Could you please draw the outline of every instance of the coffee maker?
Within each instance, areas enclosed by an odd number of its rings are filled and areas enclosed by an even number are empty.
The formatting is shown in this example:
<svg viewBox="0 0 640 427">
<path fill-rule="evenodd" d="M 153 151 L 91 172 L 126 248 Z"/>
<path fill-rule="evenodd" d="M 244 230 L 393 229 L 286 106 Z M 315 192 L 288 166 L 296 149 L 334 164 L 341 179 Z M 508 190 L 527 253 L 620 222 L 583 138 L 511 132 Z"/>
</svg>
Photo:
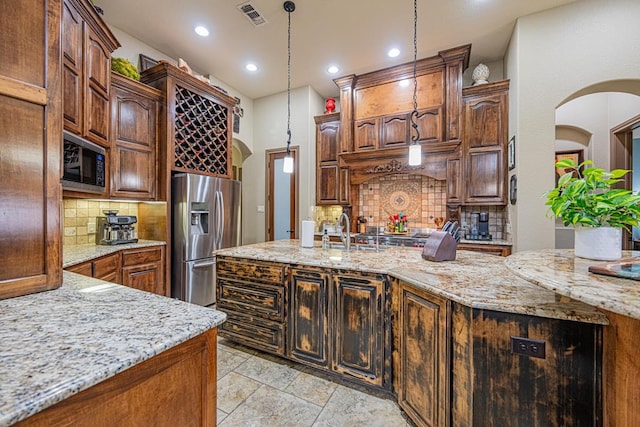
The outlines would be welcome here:
<svg viewBox="0 0 640 427">
<path fill-rule="evenodd" d="M 469 233 L 465 234 L 465 238 L 469 240 L 483 240 L 487 241 L 492 240 L 492 236 L 489 232 L 489 228 L 488 224 L 489 216 L 488 212 L 471 212 L 471 222 L 470 226 Z"/>
<path fill-rule="evenodd" d="M 103 245 L 112 245 L 130 243 L 134 243 L 138 241 L 136 231 L 134 225 L 137 221 L 137 216 L 121 216 L 117 215 L 118 210 L 104 210 L 105 217 L 96 217 L 97 223 L 96 244 Z"/>
</svg>

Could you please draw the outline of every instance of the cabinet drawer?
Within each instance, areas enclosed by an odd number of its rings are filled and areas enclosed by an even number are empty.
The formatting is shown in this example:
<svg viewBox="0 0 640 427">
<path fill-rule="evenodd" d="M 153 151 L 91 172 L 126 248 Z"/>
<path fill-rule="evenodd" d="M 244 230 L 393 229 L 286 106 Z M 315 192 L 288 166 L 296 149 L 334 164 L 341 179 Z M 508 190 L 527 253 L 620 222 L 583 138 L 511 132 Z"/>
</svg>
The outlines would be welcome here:
<svg viewBox="0 0 640 427">
<path fill-rule="evenodd" d="M 117 280 L 117 273 L 119 269 L 119 253 L 115 253 L 93 261 L 93 277 L 100 279 L 112 281 Z"/>
<path fill-rule="evenodd" d="M 219 259 L 216 266 L 217 274 L 221 276 L 227 276 L 239 279 L 257 280 L 285 286 L 285 266 L 271 263 L 267 264 L 258 261 L 242 262 L 227 260 L 221 260 Z"/>
<path fill-rule="evenodd" d="M 66 268 L 66 270 L 72 272 L 90 277 L 92 277 L 93 272 L 92 263 L 90 262 L 86 262 L 80 264 L 74 265 L 70 267 Z"/>
<path fill-rule="evenodd" d="M 220 327 L 219 335 L 247 345 L 262 350 L 270 351 L 280 355 L 284 355 L 284 324 L 258 319 L 254 317 L 233 312 L 227 310 L 227 319 Z"/>
<path fill-rule="evenodd" d="M 122 252 L 122 266 L 124 267 L 145 264 L 157 262 L 161 261 L 162 257 L 162 248 L 159 247 L 149 248 L 150 249 L 137 250 L 129 252 Z"/>
<path fill-rule="evenodd" d="M 256 283 L 252 283 L 230 279 L 219 276 L 217 285 L 218 299 L 218 308 L 222 310 L 229 309 L 233 311 L 252 313 L 263 318 L 276 321 L 284 321 L 284 287 Z"/>
</svg>

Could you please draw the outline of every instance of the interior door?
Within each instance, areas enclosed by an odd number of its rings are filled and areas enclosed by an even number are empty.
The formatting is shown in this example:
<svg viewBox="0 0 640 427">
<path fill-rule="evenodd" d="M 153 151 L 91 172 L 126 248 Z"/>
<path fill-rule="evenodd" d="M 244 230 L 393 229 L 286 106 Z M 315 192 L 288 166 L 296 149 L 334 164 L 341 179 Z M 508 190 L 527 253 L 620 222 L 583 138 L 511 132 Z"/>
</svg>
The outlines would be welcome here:
<svg viewBox="0 0 640 427">
<path fill-rule="evenodd" d="M 298 221 L 298 198 L 297 185 L 299 173 L 299 167 L 297 155 L 298 147 L 291 147 L 290 153 L 294 160 L 294 169 L 292 174 L 283 173 L 283 164 L 287 149 L 266 150 L 266 181 L 267 209 L 266 240 L 295 239 L 297 235 L 296 225 Z"/>
<path fill-rule="evenodd" d="M 610 153 L 610 169 L 622 169 L 633 170 L 630 174 L 625 175 L 624 181 L 618 184 L 618 187 L 637 192 L 638 188 L 640 170 L 634 168 L 634 164 L 640 163 L 639 153 L 634 154 L 634 135 L 637 142 L 640 132 L 640 116 L 636 116 L 617 126 L 611 130 Z M 622 247 L 623 250 L 628 250 L 635 249 L 634 241 L 640 242 L 640 232 L 638 227 L 633 227 L 632 234 L 623 228 Z"/>
</svg>

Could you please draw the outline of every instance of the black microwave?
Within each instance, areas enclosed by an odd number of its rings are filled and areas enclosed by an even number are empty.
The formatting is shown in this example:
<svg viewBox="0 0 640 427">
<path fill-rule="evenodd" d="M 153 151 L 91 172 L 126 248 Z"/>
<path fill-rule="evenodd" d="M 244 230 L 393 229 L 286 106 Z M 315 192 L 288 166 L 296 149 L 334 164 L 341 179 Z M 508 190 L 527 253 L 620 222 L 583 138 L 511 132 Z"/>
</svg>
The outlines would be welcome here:
<svg viewBox="0 0 640 427">
<path fill-rule="evenodd" d="M 105 163 L 106 149 L 66 131 L 63 131 L 63 176 L 61 181 L 63 189 L 103 194 L 105 190 Z"/>
</svg>

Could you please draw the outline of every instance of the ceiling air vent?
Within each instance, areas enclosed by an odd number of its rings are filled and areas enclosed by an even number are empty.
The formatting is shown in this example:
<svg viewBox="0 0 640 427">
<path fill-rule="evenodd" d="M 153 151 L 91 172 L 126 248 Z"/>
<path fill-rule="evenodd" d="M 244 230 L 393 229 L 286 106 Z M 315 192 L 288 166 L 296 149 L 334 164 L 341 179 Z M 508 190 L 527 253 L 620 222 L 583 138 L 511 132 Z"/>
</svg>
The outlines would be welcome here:
<svg viewBox="0 0 640 427">
<path fill-rule="evenodd" d="M 237 7 L 255 26 L 259 26 L 267 23 L 266 19 L 260 14 L 250 2 L 245 3 L 241 4 Z"/>
</svg>

